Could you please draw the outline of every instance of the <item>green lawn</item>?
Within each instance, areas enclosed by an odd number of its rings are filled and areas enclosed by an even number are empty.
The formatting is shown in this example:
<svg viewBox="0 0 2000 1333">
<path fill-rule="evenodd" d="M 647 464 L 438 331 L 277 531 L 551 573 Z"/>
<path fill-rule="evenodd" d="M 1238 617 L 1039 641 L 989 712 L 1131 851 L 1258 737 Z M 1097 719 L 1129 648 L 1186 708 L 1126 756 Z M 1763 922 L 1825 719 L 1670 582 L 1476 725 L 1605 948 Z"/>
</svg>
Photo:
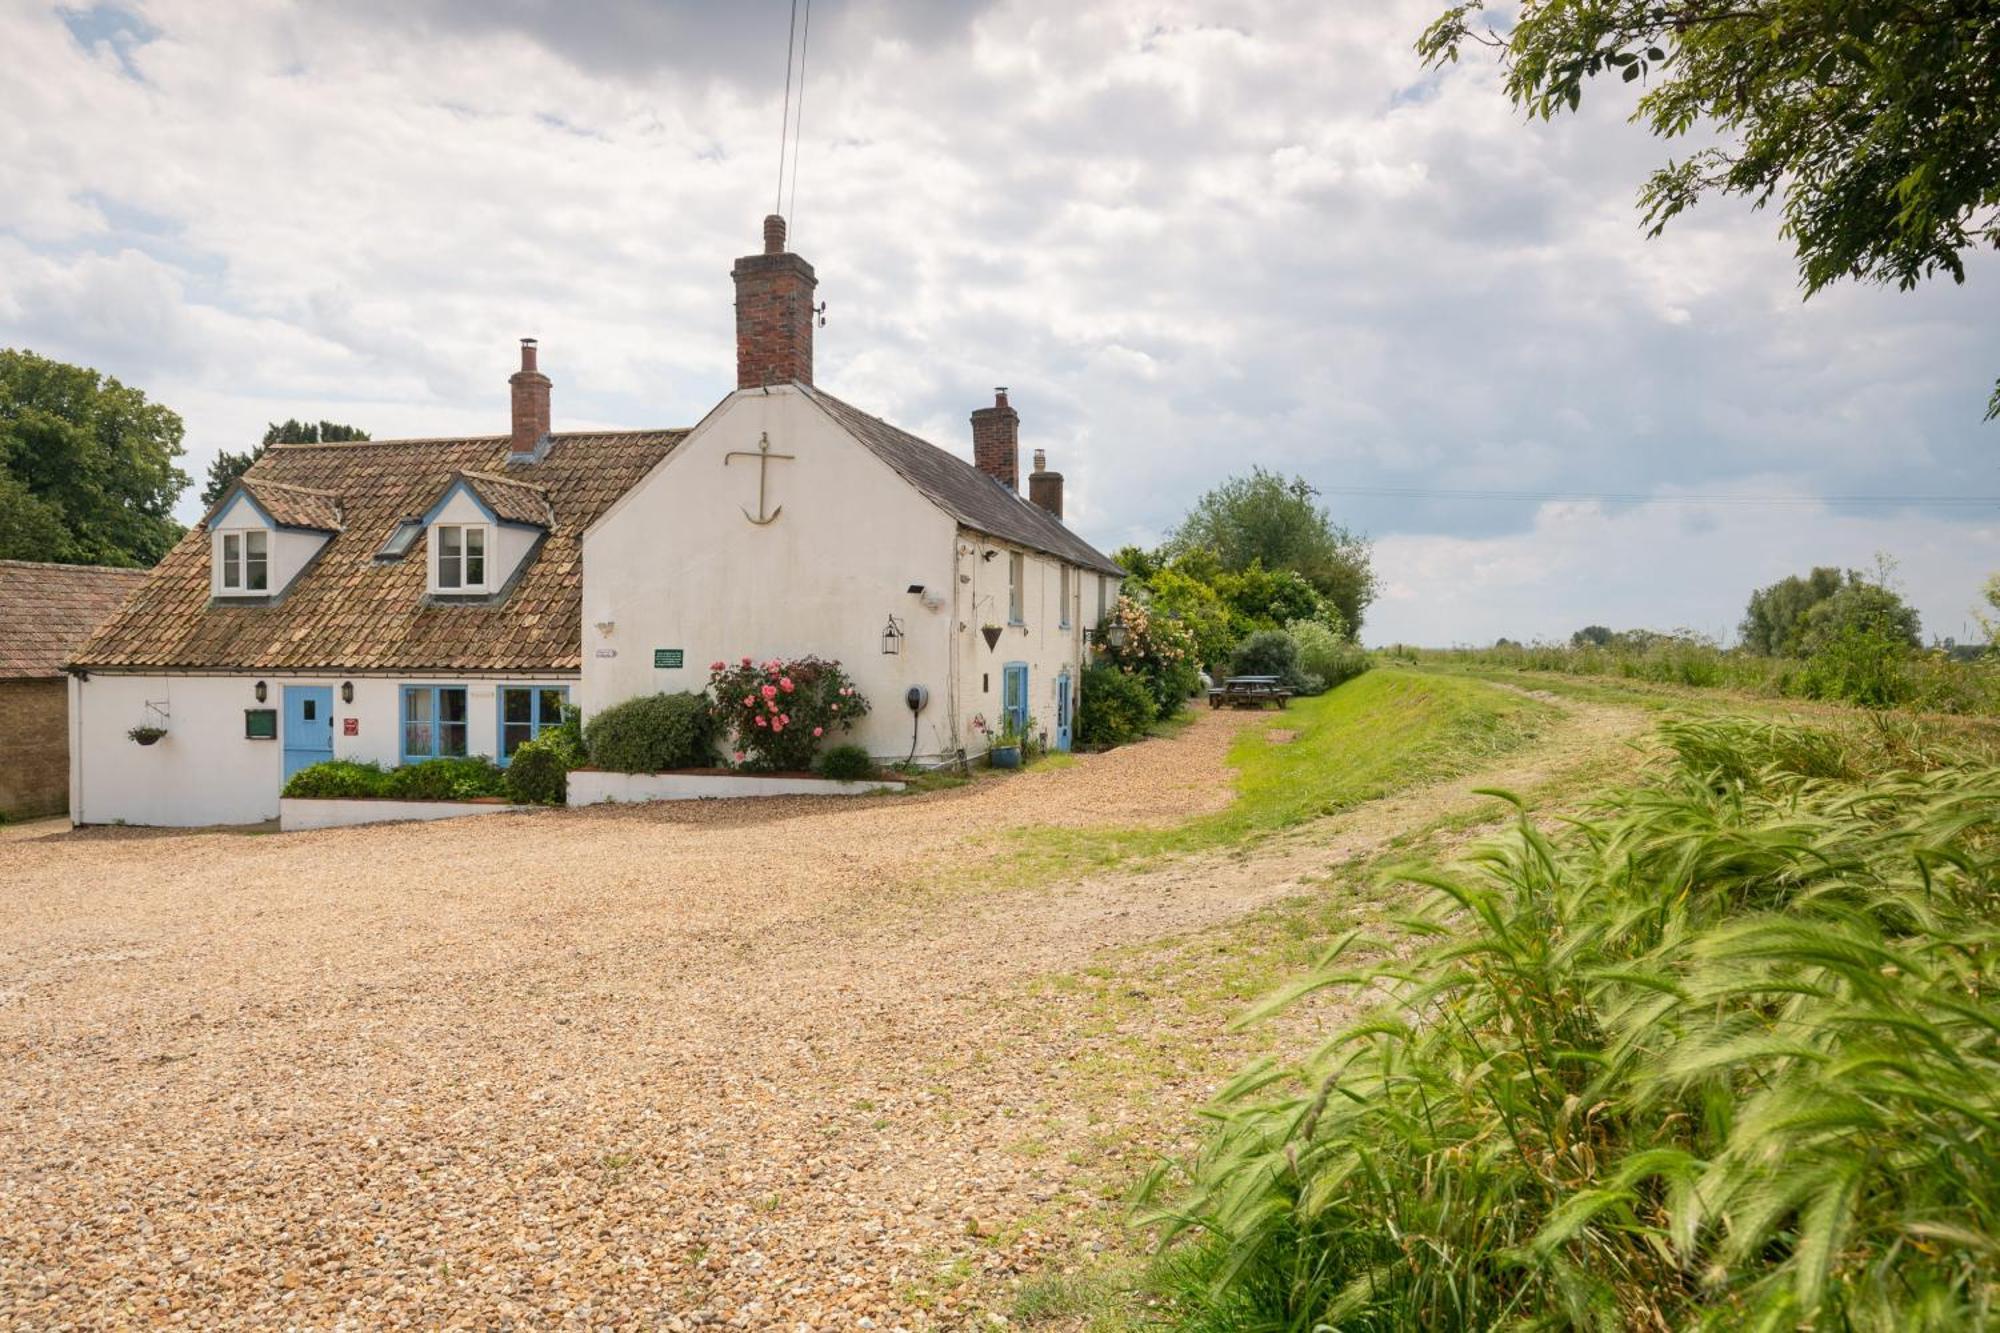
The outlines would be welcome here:
<svg viewBox="0 0 2000 1333">
<path fill-rule="evenodd" d="M 1236 798 L 1226 809 L 1169 827 L 1026 828 L 1009 831 L 995 872 L 1008 881 L 1034 880 L 1226 846 L 1240 846 L 1393 792 L 1466 773 L 1533 740 L 1560 712 L 1550 705 L 1473 679 L 1387 667 L 1370 672 L 1318 698 L 1296 700 L 1282 713 L 1248 717 L 1229 754 Z"/>
</svg>

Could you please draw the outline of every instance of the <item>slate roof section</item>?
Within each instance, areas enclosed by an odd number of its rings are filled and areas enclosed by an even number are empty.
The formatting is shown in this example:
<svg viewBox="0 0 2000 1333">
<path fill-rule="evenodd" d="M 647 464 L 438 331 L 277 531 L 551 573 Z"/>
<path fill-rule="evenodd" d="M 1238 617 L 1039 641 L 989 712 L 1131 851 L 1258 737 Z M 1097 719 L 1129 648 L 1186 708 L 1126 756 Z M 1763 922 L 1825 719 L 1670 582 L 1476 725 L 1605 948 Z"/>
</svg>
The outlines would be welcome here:
<svg viewBox="0 0 2000 1333">
<path fill-rule="evenodd" d="M 0 679 L 56 678 L 66 657 L 102 623 L 111 617 L 148 576 L 146 570 L 0 560 Z"/>
<path fill-rule="evenodd" d="M 343 526 L 273 605 L 211 605 L 210 536 L 198 525 L 173 549 L 120 611 L 74 654 L 73 665 L 97 669 L 198 669 L 360 671 L 543 671 L 581 668 L 581 540 L 584 529 L 671 452 L 686 430 L 555 434 L 542 463 L 508 469 L 509 436 L 272 446 L 245 475 L 254 495 L 282 488 L 339 497 Z M 399 561 L 374 559 L 395 524 L 429 509 L 456 475 L 473 474 L 482 493 L 506 491 L 510 508 L 540 494 L 542 523 L 553 523 L 504 597 L 474 604 L 436 604 L 428 596 L 428 561 L 422 536 Z"/>
<path fill-rule="evenodd" d="M 555 527 L 555 517 L 546 488 L 510 478 L 479 472 L 468 471 L 457 474 L 501 521 L 549 529 Z"/>
<path fill-rule="evenodd" d="M 1047 512 L 960 457 L 843 402 L 813 386 L 799 384 L 795 387 L 830 414 L 843 428 L 935 504 L 969 528 L 1109 575 L 1124 576 L 1121 568 Z"/>
</svg>

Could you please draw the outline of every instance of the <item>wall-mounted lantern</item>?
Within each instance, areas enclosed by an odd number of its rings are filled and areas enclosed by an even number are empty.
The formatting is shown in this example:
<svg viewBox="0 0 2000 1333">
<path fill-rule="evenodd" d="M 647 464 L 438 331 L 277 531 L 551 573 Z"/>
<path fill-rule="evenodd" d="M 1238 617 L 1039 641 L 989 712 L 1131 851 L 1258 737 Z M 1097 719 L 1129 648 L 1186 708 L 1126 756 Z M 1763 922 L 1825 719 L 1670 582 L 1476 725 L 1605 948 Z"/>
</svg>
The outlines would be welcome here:
<svg viewBox="0 0 2000 1333">
<path fill-rule="evenodd" d="M 260 680 L 255 683 L 254 692 L 255 700 L 259 703 L 265 702 L 268 697 L 268 689 L 266 681 Z"/>
<path fill-rule="evenodd" d="M 902 626 L 895 616 L 891 614 L 881 635 L 880 643 L 882 655 L 900 655 L 904 634 Z"/>
<path fill-rule="evenodd" d="M 1122 648 L 1128 640 L 1128 631 L 1123 623 L 1114 621 L 1106 629 L 1103 636 L 1107 644 L 1114 650 Z"/>
<path fill-rule="evenodd" d="M 342 682 L 341 689 L 341 694 L 342 702 L 346 704 L 352 704 L 354 697 L 354 684 L 350 681 Z"/>
</svg>

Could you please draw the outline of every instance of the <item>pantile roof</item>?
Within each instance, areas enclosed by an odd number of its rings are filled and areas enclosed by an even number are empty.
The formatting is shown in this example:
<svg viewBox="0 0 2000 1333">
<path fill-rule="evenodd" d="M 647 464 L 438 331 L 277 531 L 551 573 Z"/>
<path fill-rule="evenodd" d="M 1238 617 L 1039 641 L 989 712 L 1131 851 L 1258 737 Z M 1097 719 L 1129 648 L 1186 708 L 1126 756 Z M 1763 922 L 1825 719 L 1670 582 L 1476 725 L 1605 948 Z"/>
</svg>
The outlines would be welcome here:
<svg viewBox="0 0 2000 1333">
<path fill-rule="evenodd" d="M 147 570 L 0 560 L 0 679 L 57 677 L 65 658 L 114 612 L 147 577 Z"/>
<path fill-rule="evenodd" d="M 808 384 L 795 386 L 825 410 L 854 437 L 935 504 L 969 528 L 1105 573 L 1122 576 L 1123 570 L 1052 515 L 959 456 L 851 406 Z"/>
<path fill-rule="evenodd" d="M 276 523 L 282 526 L 332 532 L 341 531 L 343 517 L 338 495 L 330 491 L 281 483 L 265 478 L 246 478 L 239 483 Z"/>
<path fill-rule="evenodd" d="M 211 604 L 209 533 L 198 525 L 171 551 L 127 604 L 74 654 L 74 665 L 92 668 L 227 668 L 257 670 L 573 670 L 581 667 L 581 539 L 584 529 L 674 448 L 686 430 L 555 434 L 541 462 L 509 467 L 510 437 L 276 445 L 245 473 L 245 486 L 269 509 L 274 502 L 296 517 L 337 513 L 340 529 L 272 604 Z M 428 563 L 423 536 L 398 560 L 375 559 L 395 524 L 426 512 L 461 475 L 501 517 L 524 515 L 547 531 L 504 594 L 480 601 L 444 603 L 428 597 Z"/>
</svg>

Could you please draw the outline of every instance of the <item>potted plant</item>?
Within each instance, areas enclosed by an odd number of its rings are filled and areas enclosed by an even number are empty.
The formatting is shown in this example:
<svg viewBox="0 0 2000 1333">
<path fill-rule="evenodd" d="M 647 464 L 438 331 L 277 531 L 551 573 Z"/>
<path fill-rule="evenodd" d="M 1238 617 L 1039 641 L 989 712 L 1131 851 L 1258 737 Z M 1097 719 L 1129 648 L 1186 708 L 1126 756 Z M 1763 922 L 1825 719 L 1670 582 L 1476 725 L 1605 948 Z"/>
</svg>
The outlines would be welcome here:
<svg viewBox="0 0 2000 1333">
<path fill-rule="evenodd" d="M 1023 733 L 1010 718 L 1003 726 L 988 752 L 990 766 L 999 769 L 1015 769 L 1021 767 L 1022 757 Z"/>
<path fill-rule="evenodd" d="M 131 740 L 142 746 L 151 746 L 167 734 L 166 727 L 150 724 L 141 724 L 130 729 L 127 734 Z"/>
</svg>

